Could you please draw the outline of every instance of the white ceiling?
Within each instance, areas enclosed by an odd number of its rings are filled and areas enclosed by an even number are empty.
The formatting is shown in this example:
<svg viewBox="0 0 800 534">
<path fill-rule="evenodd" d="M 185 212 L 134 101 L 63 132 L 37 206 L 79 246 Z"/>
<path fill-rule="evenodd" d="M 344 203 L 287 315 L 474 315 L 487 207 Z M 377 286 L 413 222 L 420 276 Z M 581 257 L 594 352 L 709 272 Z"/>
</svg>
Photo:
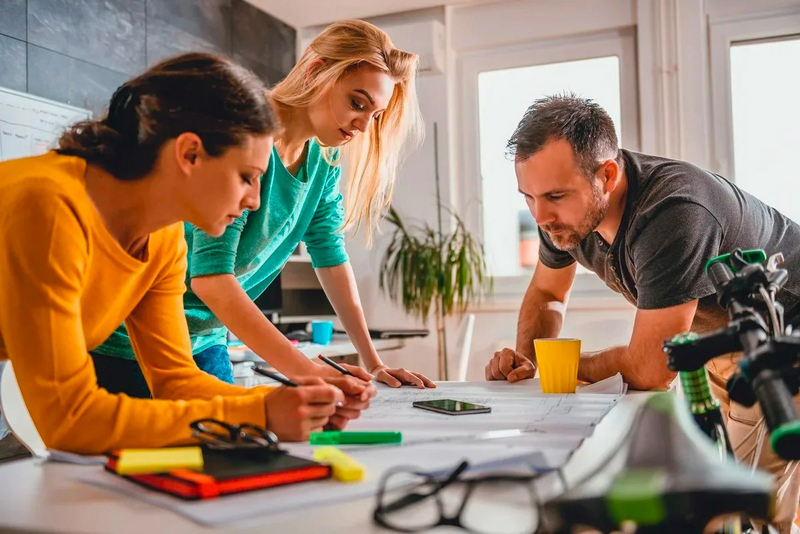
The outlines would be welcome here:
<svg viewBox="0 0 800 534">
<path fill-rule="evenodd" d="M 446 5 L 453 5 L 471 3 L 484 3 L 497 0 L 247 0 L 247 1 L 295 28 L 301 28 L 330 23 L 337 20 L 352 18 L 365 18 L 388 14 Z"/>
</svg>

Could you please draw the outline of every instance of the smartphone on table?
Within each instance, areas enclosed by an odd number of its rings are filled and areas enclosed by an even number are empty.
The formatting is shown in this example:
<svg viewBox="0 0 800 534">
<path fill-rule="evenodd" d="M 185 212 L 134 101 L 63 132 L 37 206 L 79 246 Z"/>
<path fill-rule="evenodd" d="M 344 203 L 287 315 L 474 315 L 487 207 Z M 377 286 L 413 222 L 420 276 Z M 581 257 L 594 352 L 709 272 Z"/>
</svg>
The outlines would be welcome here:
<svg viewBox="0 0 800 534">
<path fill-rule="evenodd" d="M 449 415 L 462 415 L 486 413 L 491 413 L 490 407 L 457 400 L 447 399 L 438 399 L 440 400 L 416 401 L 412 403 L 413 407 Z"/>
</svg>

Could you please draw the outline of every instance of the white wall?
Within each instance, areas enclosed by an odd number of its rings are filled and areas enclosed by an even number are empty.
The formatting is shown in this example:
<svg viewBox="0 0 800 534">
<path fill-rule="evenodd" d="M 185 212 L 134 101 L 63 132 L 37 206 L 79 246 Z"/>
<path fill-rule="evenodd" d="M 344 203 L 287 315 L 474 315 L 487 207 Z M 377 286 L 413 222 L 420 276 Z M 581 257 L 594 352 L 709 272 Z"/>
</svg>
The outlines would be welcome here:
<svg viewBox="0 0 800 534">
<path fill-rule="evenodd" d="M 479 201 L 480 182 L 465 173 L 464 160 L 476 147 L 464 141 L 476 133 L 464 128 L 464 116 L 458 104 L 460 86 L 459 67 L 462 57 L 484 50 L 585 36 L 629 28 L 636 30 L 636 63 L 639 91 L 640 143 L 642 151 L 683 159 L 717 171 L 712 153 L 713 123 L 710 88 L 708 22 L 751 16 L 755 13 L 779 13 L 800 8 L 798 0 L 559 0 L 509 1 L 479 5 L 434 9 L 370 20 L 390 33 L 392 25 L 433 18 L 444 23 L 448 42 L 448 69 L 444 74 L 419 78 L 420 105 L 428 125 L 428 137 L 422 150 L 410 158 L 400 174 L 394 205 L 404 215 L 435 224 L 432 140 L 430 136 L 432 121 L 440 122 L 440 166 L 443 183 L 443 202 L 455 206 L 463 216 Z M 571 301 L 563 334 L 583 338 L 585 348 L 592 350 L 627 341 L 632 327 L 633 309 L 618 298 L 609 298 L 595 292 L 576 291 Z M 520 280 L 501 285 L 516 291 L 517 298 L 500 299 L 478 309 L 468 378 L 479 379 L 486 361 L 502 344 L 513 344 L 519 303 L 525 285 Z M 365 251 L 354 241 L 348 245 L 369 323 L 375 326 L 417 326 L 377 292 L 377 269 L 385 240 L 379 240 L 373 251 Z M 435 375 L 435 338 L 413 341 L 404 349 L 383 354 L 385 362 Z M 301 39 L 309 32 L 305 29 L 297 35 Z"/>
<path fill-rule="evenodd" d="M 459 53 L 539 40 L 545 40 L 559 37 L 591 33 L 635 25 L 635 0 L 543 0 L 529 1 L 519 0 L 452 8 L 451 33 L 451 46 Z"/>
</svg>

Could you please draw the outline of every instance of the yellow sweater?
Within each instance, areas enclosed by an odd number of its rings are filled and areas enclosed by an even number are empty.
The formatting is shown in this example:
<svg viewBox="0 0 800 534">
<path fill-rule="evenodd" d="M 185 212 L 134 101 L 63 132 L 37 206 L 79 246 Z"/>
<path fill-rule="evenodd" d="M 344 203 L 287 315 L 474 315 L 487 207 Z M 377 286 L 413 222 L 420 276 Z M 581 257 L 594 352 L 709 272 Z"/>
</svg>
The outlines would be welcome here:
<svg viewBox="0 0 800 534">
<path fill-rule="evenodd" d="M 227 384 L 199 370 L 193 360 L 182 301 L 185 289 L 186 251 L 182 222 L 150 234 L 143 262 L 127 254 L 107 230 L 84 188 L 85 160 L 51 152 L 43 156 L 0 162 L 0 360 L 12 361 L 19 386 L 36 427 L 48 447 L 82 453 L 97 453 L 124 447 L 157 447 L 191 442 L 189 423 L 200 418 L 214 418 L 233 423 L 266 424 L 264 396 L 271 388 L 246 389 Z M 125 320 L 135 353 L 155 400 L 147 400 L 112 394 L 98 387 L 93 363 L 88 351 L 99 345 Z"/>
</svg>

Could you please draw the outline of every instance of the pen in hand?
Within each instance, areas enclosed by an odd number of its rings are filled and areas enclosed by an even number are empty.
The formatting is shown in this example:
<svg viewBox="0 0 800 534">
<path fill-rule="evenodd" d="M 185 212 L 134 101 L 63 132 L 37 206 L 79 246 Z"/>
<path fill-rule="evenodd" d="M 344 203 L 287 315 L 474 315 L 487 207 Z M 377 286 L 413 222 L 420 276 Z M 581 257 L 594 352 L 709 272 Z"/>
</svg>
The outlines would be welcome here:
<svg viewBox="0 0 800 534">
<path fill-rule="evenodd" d="M 322 355 L 318 355 L 318 358 L 328 365 L 332 367 L 345 376 L 349 376 L 355 378 L 359 384 L 366 384 L 364 380 L 358 377 L 340 365 L 334 362 L 330 359 Z M 367 387 L 358 393 L 350 393 L 360 398 L 361 401 L 365 401 L 372 396 L 369 387 Z M 348 395 L 347 390 L 344 394 Z M 372 387 L 372 391 L 374 391 L 374 387 Z"/>
<path fill-rule="evenodd" d="M 257 366 L 254 366 L 253 369 L 254 372 L 269 378 L 278 382 L 285 386 L 290 387 L 298 387 L 297 383 L 281 375 L 267 370 Z"/>
<path fill-rule="evenodd" d="M 273 372 L 267 370 L 257 366 L 253 366 L 253 371 L 256 373 L 269 378 L 278 382 L 285 386 L 290 387 L 298 387 L 297 383 L 277 373 Z M 335 404 L 338 409 L 344 406 L 344 405 L 341 401 L 337 401 Z"/>
<path fill-rule="evenodd" d="M 322 355 L 318 355 L 318 358 L 328 365 L 332 367 L 344 375 L 353 377 L 358 378 L 353 374 L 345 368 L 326 357 Z"/>
</svg>

